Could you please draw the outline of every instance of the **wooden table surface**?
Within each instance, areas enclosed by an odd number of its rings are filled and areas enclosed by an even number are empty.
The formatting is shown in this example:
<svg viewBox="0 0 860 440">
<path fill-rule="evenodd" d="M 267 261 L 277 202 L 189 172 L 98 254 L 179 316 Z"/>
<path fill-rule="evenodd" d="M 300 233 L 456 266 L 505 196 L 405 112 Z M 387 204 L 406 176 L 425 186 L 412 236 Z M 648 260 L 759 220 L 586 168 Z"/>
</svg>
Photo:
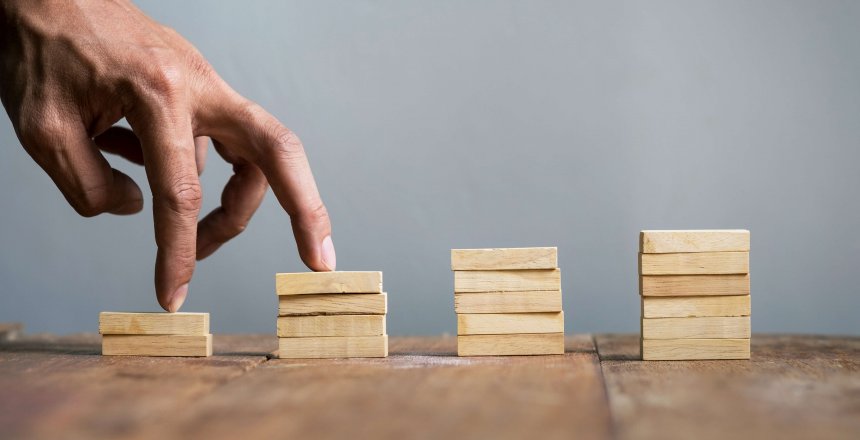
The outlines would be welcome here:
<svg viewBox="0 0 860 440">
<path fill-rule="evenodd" d="M 756 438 L 801 439 L 860 438 L 860 337 L 754 335 L 751 361 L 641 362 L 638 358 L 638 335 L 569 335 L 564 356 L 457 358 L 455 337 L 391 338 L 389 359 L 316 360 L 279 360 L 266 357 L 277 346 L 274 335 L 215 335 L 215 356 L 207 358 L 100 357 L 100 337 L 92 334 L 62 336 L 21 334 L 18 328 L 0 325 L 0 438 L 90 439 L 97 438 L 200 438 L 217 439 L 288 438 L 422 438 L 661 439 Z"/>
</svg>

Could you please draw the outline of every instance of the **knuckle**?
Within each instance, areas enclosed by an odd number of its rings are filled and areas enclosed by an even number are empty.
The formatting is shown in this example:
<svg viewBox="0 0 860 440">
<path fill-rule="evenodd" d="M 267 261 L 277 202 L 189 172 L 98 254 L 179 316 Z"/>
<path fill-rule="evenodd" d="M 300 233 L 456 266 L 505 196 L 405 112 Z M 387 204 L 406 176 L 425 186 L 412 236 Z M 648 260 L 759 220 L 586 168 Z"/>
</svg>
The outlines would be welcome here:
<svg viewBox="0 0 860 440">
<path fill-rule="evenodd" d="M 172 210 L 177 213 L 185 215 L 196 212 L 200 208 L 202 201 L 202 189 L 199 183 L 189 179 L 187 180 L 181 180 L 172 185 L 171 189 L 165 194 L 163 202 Z"/>
<path fill-rule="evenodd" d="M 184 72 L 179 63 L 177 63 L 173 57 L 164 54 L 159 50 L 152 55 L 146 68 L 143 78 L 143 86 L 146 91 L 157 95 L 171 97 L 181 92 L 184 88 L 186 84 L 186 80 Z"/>
<path fill-rule="evenodd" d="M 73 194 L 70 201 L 73 208 L 80 215 L 84 217 L 92 217 L 106 212 L 110 204 L 110 186 L 106 183 L 100 183 L 98 184 L 84 185 Z"/>
<path fill-rule="evenodd" d="M 266 130 L 270 133 L 269 137 L 273 146 L 272 153 L 279 159 L 289 164 L 298 161 L 306 160 L 306 154 L 299 138 L 293 131 L 285 127 L 279 125 L 275 127 L 267 127 Z"/>
<path fill-rule="evenodd" d="M 325 205 L 320 201 L 315 204 L 310 206 L 300 207 L 297 213 L 297 216 L 300 223 L 304 225 L 311 225 L 330 224 L 330 218 Z"/>
</svg>

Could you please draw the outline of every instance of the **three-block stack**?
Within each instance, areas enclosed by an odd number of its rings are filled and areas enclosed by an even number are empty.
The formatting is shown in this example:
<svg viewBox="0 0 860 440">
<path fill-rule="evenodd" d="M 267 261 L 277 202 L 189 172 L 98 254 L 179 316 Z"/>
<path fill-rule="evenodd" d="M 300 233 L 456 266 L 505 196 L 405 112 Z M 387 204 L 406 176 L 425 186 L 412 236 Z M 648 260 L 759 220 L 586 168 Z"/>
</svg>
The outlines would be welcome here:
<svg viewBox="0 0 860 440">
<path fill-rule="evenodd" d="M 310 272 L 306 273 L 276 273 L 276 292 L 279 298 L 279 316 L 277 320 L 277 335 L 279 339 L 279 358 L 325 358 L 388 357 L 388 338 L 386 331 L 387 294 L 382 290 L 382 272 Z"/>
<path fill-rule="evenodd" d="M 451 255 L 451 265 L 454 273 L 455 309 L 458 322 L 458 356 L 533 355 L 564 354 L 564 321 L 560 274 L 557 264 L 557 251 L 555 247 L 539 248 L 485 249 L 453 249 Z"/>
<path fill-rule="evenodd" d="M 750 286 L 749 265 L 750 233 L 746 230 L 709 230 L 659 231 L 641 231 L 639 260 L 641 308 L 641 351 L 643 360 L 750 359 Z"/>
<path fill-rule="evenodd" d="M 147 313 L 101 312 L 99 316 L 99 332 L 102 336 L 102 355 L 173 356 L 204 357 L 212 356 L 212 335 L 210 334 L 208 313 Z"/>
</svg>

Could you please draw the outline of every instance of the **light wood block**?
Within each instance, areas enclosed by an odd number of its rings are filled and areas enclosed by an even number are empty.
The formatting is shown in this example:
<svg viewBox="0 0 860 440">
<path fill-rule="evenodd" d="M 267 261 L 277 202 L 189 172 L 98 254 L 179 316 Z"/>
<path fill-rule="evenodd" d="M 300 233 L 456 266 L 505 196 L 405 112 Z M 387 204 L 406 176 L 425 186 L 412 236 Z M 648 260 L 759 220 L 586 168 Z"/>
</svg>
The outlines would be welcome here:
<svg viewBox="0 0 860 440">
<path fill-rule="evenodd" d="M 560 269 L 552 269 L 548 270 L 515 270 L 493 271 L 454 271 L 454 293 L 497 292 L 553 290 L 557 291 L 561 290 L 561 274 Z"/>
<path fill-rule="evenodd" d="M 504 313 L 562 312 L 562 293 L 559 289 L 554 291 L 494 292 L 472 293 L 454 293 L 454 304 L 455 312 L 459 314 Z"/>
<path fill-rule="evenodd" d="M 387 294 L 382 292 L 377 294 L 317 294 L 295 295 L 283 295 L 279 297 L 279 316 L 331 315 L 340 314 L 378 314 L 383 315 L 387 313 Z"/>
<path fill-rule="evenodd" d="M 656 254 L 639 254 L 639 269 L 641 275 L 683 275 L 706 274 L 749 274 L 749 252 L 708 252 L 706 253 L 678 253 Z"/>
<path fill-rule="evenodd" d="M 750 339 L 653 339 L 651 340 L 641 340 L 641 352 L 643 360 L 717 360 L 750 359 Z"/>
<path fill-rule="evenodd" d="M 277 322 L 277 337 L 321 337 L 374 336 L 386 334 L 386 315 L 318 315 L 316 316 L 294 316 L 278 317 Z"/>
<path fill-rule="evenodd" d="M 694 297 L 642 297 L 642 318 L 674 318 L 697 317 L 714 317 L 751 316 L 751 306 L 750 295 L 744 296 L 716 296 Z"/>
<path fill-rule="evenodd" d="M 725 275 L 646 275 L 640 276 L 640 296 L 707 296 L 750 295 L 750 274 L 727 274 Z"/>
<path fill-rule="evenodd" d="M 549 313 L 515 313 L 493 314 L 458 314 L 458 335 L 516 334 L 559 333 L 564 333 L 564 317 L 563 312 L 553 312 Z"/>
<path fill-rule="evenodd" d="M 750 316 L 741 317 L 701 317 L 679 318 L 645 318 L 641 320 L 642 339 L 699 339 L 722 338 L 751 338 Z"/>
<path fill-rule="evenodd" d="M 545 333 L 542 334 L 481 335 L 458 335 L 458 356 L 501 356 L 524 355 L 541 355 L 564 354 L 564 333 Z"/>
<path fill-rule="evenodd" d="M 329 272 L 276 273 L 276 289 L 277 295 L 348 293 L 382 293 L 382 272 L 360 272 L 337 271 Z"/>
<path fill-rule="evenodd" d="M 744 252 L 750 251 L 750 232 L 746 230 L 643 230 L 640 234 L 640 253 L 685 253 L 739 251 Z"/>
<path fill-rule="evenodd" d="M 481 249 L 452 249 L 451 254 L 451 270 L 515 270 L 538 269 L 553 269 L 558 267 L 557 258 L 557 247 L 537 247 L 535 248 L 503 248 Z"/>
<path fill-rule="evenodd" d="M 339 337 L 279 338 L 279 359 L 308 359 L 331 358 L 376 358 L 388 356 L 388 335 L 379 336 Z"/>
<path fill-rule="evenodd" d="M 102 335 L 102 355 L 108 356 L 117 355 L 148 356 L 204 357 L 212 356 L 212 334 L 205 335 Z"/>
<path fill-rule="evenodd" d="M 141 313 L 119 312 L 100 312 L 99 317 L 99 334 L 139 335 L 205 335 L 210 334 L 209 313 L 187 313 L 183 312 L 171 313 Z"/>
</svg>

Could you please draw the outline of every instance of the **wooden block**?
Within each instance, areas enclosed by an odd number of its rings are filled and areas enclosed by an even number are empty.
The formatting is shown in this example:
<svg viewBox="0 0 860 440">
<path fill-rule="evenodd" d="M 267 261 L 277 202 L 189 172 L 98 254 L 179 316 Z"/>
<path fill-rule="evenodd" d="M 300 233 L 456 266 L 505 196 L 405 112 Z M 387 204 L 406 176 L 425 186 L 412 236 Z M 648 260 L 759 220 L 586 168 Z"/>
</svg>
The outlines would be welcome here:
<svg viewBox="0 0 860 440">
<path fill-rule="evenodd" d="M 553 291 L 492 292 L 474 293 L 454 293 L 454 304 L 455 312 L 459 314 L 504 313 L 562 312 L 562 290 Z"/>
<path fill-rule="evenodd" d="M 277 322 L 277 336 L 282 337 L 324 337 L 371 336 L 384 335 L 386 331 L 386 315 L 319 315 L 317 316 L 294 316 L 278 317 Z"/>
<path fill-rule="evenodd" d="M 382 293 L 382 272 L 360 272 L 337 271 L 329 272 L 276 273 L 276 289 L 277 295 L 313 294 L 344 293 Z"/>
<path fill-rule="evenodd" d="M 318 294 L 296 295 L 284 295 L 279 297 L 279 316 L 354 314 L 363 314 L 367 315 L 374 314 L 383 315 L 387 313 L 387 294 L 382 292 L 377 294 Z"/>
<path fill-rule="evenodd" d="M 279 358 L 284 359 L 352 358 L 388 357 L 388 335 L 380 336 L 339 337 L 279 338 Z"/>
<path fill-rule="evenodd" d="M 537 247 L 535 248 L 503 248 L 481 249 L 452 249 L 451 254 L 451 269 L 455 271 L 460 270 L 514 270 L 537 269 L 553 269 L 558 267 L 557 260 L 557 247 Z"/>
<path fill-rule="evenodd" d="M 481 335 L 504 334 L 515 334 L 560 333 L 564 333 L 564 319 L 563 312 L 552 312 L 548 313 L 514 313 L 492 314 L 458 314 L 458 335 Z"/>
<path fill-rule="evenodd" d="M 693 297 L 642 297 L 642 318 L 668 318 L 736 316 L 749 316 L 751 311 L 750 295 L 744 296 L 715 296 Z"/>
<path fill-rule="evenodd" d="M 481 335 L 462 335 L 457 337 L 458 345 L 458 356 L 501 356 L 524 355 L 541 355 L 564 354 L 564 333 L 545 333 L 542 334 Z"/>
<path fill-rule="evenodd" d="M 133 335 L 205 335 L 210 334 L 209 313 L 187 313 L 183 312 L 171 313 L 139 313 L 117 312 L 100 312 L 99 317 L 99 333 L 104 334 Z"/>
<path fill-rule="evenodd" d="M 205 335 L 102 335 L 102 355 L 161 356 L 202 357 L 212 356 L 212 334 Z"/>
<path fill-rule="evenodd" d="M 640 234 L 640 253 L 683 253 L 736 251 L 745 252 L 750 252 L 750 232 L 746 230 L 643 230 Z"/>
<path fill-rule="evenodd" d="M 641 275 L 683 275 L 706 274 L 749 274 L 749 252 L 708 252 L 701 253 L 639 254 L 639 269 Z"/>
<path fill-rule="evenodd" d="M 553 290 L 557 291 L 561 289 L 560 269 L 552 269 L 548 270 L 515 270 L 493 271 L 454 271 L 454 293 L 489 292 L 533 291 L 542 290 Z"/>
<path fill-rule="evenodd" d="M 640 295 L 645 296 L 711 296 L 750 295 L 750 274 L 727 274 L 723 275 L 646 275 L 640 276 Z"/>
<path fill-rule="evenodd" d="M 679 318 L 642 318 L 641 323 L 642 339 L 700 339 L 723 338 L 751 338 L 750 316 L 741 317 L 701 317 Z"/>
<path fill-rule="evenodd" d="M 750 339 L 653 339 L 651 340 L 641 340 L 642 360 L 715 360 L 750 359 Z"/>
</svg>

